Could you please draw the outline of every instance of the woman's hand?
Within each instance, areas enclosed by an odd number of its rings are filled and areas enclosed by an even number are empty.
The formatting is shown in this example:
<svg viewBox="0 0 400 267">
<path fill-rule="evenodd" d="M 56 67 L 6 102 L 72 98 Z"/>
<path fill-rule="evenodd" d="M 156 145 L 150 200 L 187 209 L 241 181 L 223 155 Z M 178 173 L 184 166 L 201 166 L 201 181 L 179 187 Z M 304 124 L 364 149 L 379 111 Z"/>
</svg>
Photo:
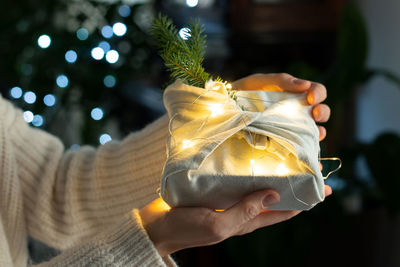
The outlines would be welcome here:
<svg viewBox="0 0 400 267">
<path fill-rule="evenodd" d="M 302 211 L 264 211 L 269 207 L 279 202 L 279 194 L 272 190 L 261 190 L 248 195 L 235 205 L 225 211 L 219 212 L 206 208 L 188 207 L 190 208 L 176 208 L 170 209 L 168 205 L 160 198 L 156 199 L 140 210 L 143 225 L 161 256 L 165 256 L 172 253 L 186 248 L 209 245 L 215 244 L 233 236 L 249 233 L 257 229 L 287 220 L 300 213 Z M 325 195 L 328 196 L 332 192 L 330 187 L 325 186 Z"/>
<path fill-rule="evenodd" d="M 327 92 L 325 86 L 321 84 L 296 78 L 289 74 L 285 73 L 281 73 L 277 74 L 254 74 L 238 80 L 232 83 L 233 90 L 255 90 L 278 91 L 284 91 L 298 93 L 303 92 L 307 92 L 307 99 L 310 105 L 313 105 L 312 113 L 313 117 L 316 122 L 327 122 L 330 116 L 330 109 L 326 104 L 319 104 L 327 98 Z M 318 126 L 319 132 L 319 140 L 322 141 L 326 136 L 326 129 L 322 126 Z"/>
</svg>

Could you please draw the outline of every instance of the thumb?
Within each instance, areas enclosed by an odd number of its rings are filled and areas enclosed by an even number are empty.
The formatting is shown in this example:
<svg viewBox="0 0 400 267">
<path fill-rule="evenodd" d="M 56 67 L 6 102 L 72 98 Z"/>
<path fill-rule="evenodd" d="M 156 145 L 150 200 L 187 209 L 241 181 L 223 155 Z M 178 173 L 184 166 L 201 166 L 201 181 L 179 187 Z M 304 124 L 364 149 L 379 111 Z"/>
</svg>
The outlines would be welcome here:
<svg viewBox="0 0 400 267">
<path fill-rule="evenodd" d="M 279 202 L 280 198 L 279 194 L 273 190 L 269 189 L 255 192 L 247 196 L 238 203 L 233 206 L 224 212 L 223 211 L 223 216 L 227 224 L 236 224 L 234 226 L 240 225 L 245 223 L 253 219 L 259 215 L 262 211 L 275 204 Z"/>
</svg>

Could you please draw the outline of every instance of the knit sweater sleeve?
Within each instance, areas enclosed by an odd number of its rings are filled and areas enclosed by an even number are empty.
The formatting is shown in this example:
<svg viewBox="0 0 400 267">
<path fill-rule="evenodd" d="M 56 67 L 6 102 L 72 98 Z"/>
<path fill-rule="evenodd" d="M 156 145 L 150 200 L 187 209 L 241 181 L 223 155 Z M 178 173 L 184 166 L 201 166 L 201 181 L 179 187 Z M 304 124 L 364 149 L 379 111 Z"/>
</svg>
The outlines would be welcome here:
<svg viewBox="0 0 400 267">
<path fill-rule="evenodd" d="M 137 209 L 156 198 L 165 156 L 165 145 L 167 134 L 168 118 L 164 116 L 141 131 L 129 135 L 121 142 L 113 141 L 97 149 L 88 146 L 72 151 L 65 151 L 59 139 L 41 130 L 29 127 L 23 119 L 22 112 L 0 97 L 1 114 L 6 135 L 10 138 L 20 184 L 26 227 L 29 235 L 64 252 L 54 259 L 50 265 L 85 265 L 87 258 L 95 262 L 115 263 L 122 266 L 127 265 L 161 266 L 174 263 L 169 259 L 162 260 L 141 224 Z"/>
</svg>

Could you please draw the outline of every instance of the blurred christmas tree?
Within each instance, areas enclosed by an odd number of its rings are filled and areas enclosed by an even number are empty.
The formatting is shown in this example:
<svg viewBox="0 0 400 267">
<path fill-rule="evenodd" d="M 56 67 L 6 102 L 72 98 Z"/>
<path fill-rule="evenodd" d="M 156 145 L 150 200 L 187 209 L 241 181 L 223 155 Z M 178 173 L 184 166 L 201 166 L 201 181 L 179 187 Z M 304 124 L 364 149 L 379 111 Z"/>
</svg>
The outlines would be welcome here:
<svg viewBox="0 0 400 267">
<path fill-rule="evenodd" d="M 3 11 L 0 26 L 1 31 L 0 40 L 0 79 L 3 96 L 14 99 L 16 104 L 24 110 L 24 119 L 34 126 L 49 130 L 60 129 L 76 136 L 63 141 L 67 143 L 78 140 L 83 143 L 97 144 L 107 142 L 111 137 L 107 134 L 100 136 L 115 113 L 123 96 L 117 92 L 122 82 L 151 76 L 159 71 L 160 64 L 150 58 L 154 55 L 148 32 L 153 18 L 152 1 L 78 0 L 47 0 L 40 2 L 25 0 L 17 2 L 8 0 L 2 3 Z M 76 129 L 71 132 L 70 127 Z"/>
</svg>

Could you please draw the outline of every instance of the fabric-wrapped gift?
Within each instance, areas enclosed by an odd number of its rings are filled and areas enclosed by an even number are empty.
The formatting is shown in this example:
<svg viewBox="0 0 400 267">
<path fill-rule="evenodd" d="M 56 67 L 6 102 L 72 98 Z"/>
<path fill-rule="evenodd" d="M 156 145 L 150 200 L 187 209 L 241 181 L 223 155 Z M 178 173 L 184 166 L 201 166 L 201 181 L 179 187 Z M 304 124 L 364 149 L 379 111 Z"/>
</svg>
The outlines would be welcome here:
<svg viewBox="0 0 400 267">
<path fill-rule="evenodd" d="M 258 190 L 270 188 L 275 190 L 280 194 L 281 200 L 269 210 L 309 210 L 324 199 L 324 181 L 319 166 L 319 131 L 311 115 L 311 106 L 307 104 L 306 93 L 299 94 L 275 91 L 238 91 L 232 98 L 224 83 L 209 81 L 204 88 L 190 86 L 177 81 L 166 89 L 164 96 L 164 103 L 170 118 L 170 135 L 167 146 L 168 157 L 164 167 L 161 184 L 161 197 L 171 206 L 199 206 L 217 209 L 227 209 L 242 199 L 245 195 Z"/>
</svg>

